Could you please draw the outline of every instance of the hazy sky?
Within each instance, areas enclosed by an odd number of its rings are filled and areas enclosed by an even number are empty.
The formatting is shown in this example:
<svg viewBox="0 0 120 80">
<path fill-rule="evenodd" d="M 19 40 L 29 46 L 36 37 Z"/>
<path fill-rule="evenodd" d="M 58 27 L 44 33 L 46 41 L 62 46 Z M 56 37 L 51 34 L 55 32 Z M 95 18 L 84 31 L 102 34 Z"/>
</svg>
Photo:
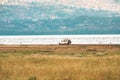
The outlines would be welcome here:
<svg viewBox="0 0 120 80">
<path fill-rule="evenodd" d="M 88 8 L 98 9 L 96 10 L 100 9 L 112 11 L 120 12 L 120 0 L 0 0 L 0 2 L 4 3 L 8 2 L 9 4 L 13 2 L 14 1 L 18 1 L 14 3 L 19 4 L 24 4 L 26 2 L 39 2 L 46 3 L 57 4 L 61 4 L 67 6 L 65 5 L 70 6 L 79 7 Z"/>
</svg>

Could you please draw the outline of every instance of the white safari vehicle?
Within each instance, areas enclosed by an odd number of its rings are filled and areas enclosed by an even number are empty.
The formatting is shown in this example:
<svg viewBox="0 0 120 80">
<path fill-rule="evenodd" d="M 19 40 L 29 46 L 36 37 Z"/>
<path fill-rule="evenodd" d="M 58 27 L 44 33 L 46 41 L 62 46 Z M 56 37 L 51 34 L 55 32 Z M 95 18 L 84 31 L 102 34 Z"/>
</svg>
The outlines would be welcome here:
<svg viewBox="0 0 120 80">
<path fill-rule="evenodd" d="M 63 41 L 62 39 L 60 43 L 59 41 L 59 45 L 70 45 L 71 44 L 71 40 L 69 39 L 63 39 Z"/>
</svg>

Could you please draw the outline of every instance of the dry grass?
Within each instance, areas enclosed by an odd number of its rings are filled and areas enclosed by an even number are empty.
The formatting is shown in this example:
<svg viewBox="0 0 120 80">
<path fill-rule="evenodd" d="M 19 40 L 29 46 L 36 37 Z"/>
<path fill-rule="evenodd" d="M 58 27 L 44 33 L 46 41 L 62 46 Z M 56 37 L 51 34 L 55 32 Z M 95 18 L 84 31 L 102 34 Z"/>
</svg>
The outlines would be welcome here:
<svg viewBox="0 0 120 80">
<path fill-rule="evenodd" d="M 0 58 L 0 80 L 27 80 L 31 77 L 32 77 L 36 76 L 38 80 L 120 80 L 120 75 L 119 77 L 120 71 L 120 56 L 98 57 L 84 57 L 80 58 L 72 57 L 51 56 L 46 56 L 35 54 L 37 55 L 33 54 L 35 55 L 19 56 L 12 56 L 8 57 Z"/>
<path fill-rule="evenodd" d="M 113 55 L 99 56 L 88 56 L 80 57 L 71 55 L 41 55 L 44 53 L 49 53 L 43 49 L 42 54 L 38 54 L 41 52 L 35 54 L 34 55 L 34 51 L 32 52 L 33 54 L 28 54 L 30 52 L 25 52 L 24 53 L 24 54 L 20 54 L 19 52 L 16 51 L 16 52 L 13 51 L 9 53 L 10 49 L 7 53 L 7 49 L 4 53 L 5 48 L 4 48 L 2 53 L 2 48 L 0 54 L 2 54 L 0 58 L 0 80 L 120 80 L 120 61 L 120 57 L 117 53 L 117 55 Z M 90 52 L 95 50 L 90 49 L 92 48 L 91 46 L 89 50 L 87 47 L 87 51 Z M 56 51 L 56 54 L 57 54 L 58 51 Z M 25 54 L 26 53 L 29 55 L 25 55 Z M 52 53 L 51 51 L 50 54 Z M 74 47 L 73 49 L 75 49 Z M 64 49 L 63 51 L 65 51 Z M 62 50 L 61 53 L 62 54 Z M 19 53 L 19 55 L 17 54 Z M 49 48 L 50 50 L 50 47 Z M 63 50 L 63 47 L 62 48 Z M 22 53 L 22 50 L 21 51 Z"/>
</svg>

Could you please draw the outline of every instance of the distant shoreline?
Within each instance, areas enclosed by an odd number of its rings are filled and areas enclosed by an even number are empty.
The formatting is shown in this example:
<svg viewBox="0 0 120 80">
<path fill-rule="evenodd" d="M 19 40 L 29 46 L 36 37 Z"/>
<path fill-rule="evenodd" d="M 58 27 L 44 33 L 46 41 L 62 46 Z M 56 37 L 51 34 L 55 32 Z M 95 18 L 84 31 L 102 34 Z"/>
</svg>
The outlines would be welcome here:
<svg viewBox="0 0 120 80">
<path fill-rule="evenodd" d="M 106 35 L 106 34 L 103 35 L 99 34 L 93 35 L 89 35 L 85 34 L 87 35 L 0 35 L 0 37 L 60 37 L 58 38 L 63 37 L 113 37 L 111 36 L 116 37 L 120 37 L 120 34 L 115 35 L 117 34 L 110 34 Z"/>
<path fill-rule="evenodd" d="M 120 37 L 120 34 L 67 34 L 63 35 L 65 34 L 61 35 L 57 35 L 59 34 L 53 35 L 48 35 L 50 34 L 46 35 L 0 35 L 0 37 L 3 36 L 96 36 L 94 35 L 101 36 L 99 35 L 106 36 L 114 36 L 119 35 Z"/>
<path fill-rule="evenodd" d="M 22 35 L 20 36 L 0 36 L 0 44 L 11 44 L 24 45 L 39 44 L 57 44 L 62 40 L 66 38 L 70 39 L 72 42 L 72 44 L 120 44 L 120 35 L 34 35 L 36 36 L 32 35 L 28 35 L 30 36 L 26 35 L 22 36 Z"/>
</svg>

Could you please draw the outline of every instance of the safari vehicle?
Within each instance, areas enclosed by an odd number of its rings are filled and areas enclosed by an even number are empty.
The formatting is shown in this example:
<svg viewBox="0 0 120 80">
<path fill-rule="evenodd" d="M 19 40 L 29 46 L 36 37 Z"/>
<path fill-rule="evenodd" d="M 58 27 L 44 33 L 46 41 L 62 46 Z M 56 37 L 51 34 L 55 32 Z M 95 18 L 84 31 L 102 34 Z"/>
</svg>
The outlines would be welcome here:
<svg viewBox="0 0 120 80">
<path fill-rule="evenodd" d="M 70 45 L 71 44 L 71 40 L 69 39 L 63 39 L 63 41 L 62 39 L 60 43 L 59 41 L 59 45 Z"/>
</svg>

